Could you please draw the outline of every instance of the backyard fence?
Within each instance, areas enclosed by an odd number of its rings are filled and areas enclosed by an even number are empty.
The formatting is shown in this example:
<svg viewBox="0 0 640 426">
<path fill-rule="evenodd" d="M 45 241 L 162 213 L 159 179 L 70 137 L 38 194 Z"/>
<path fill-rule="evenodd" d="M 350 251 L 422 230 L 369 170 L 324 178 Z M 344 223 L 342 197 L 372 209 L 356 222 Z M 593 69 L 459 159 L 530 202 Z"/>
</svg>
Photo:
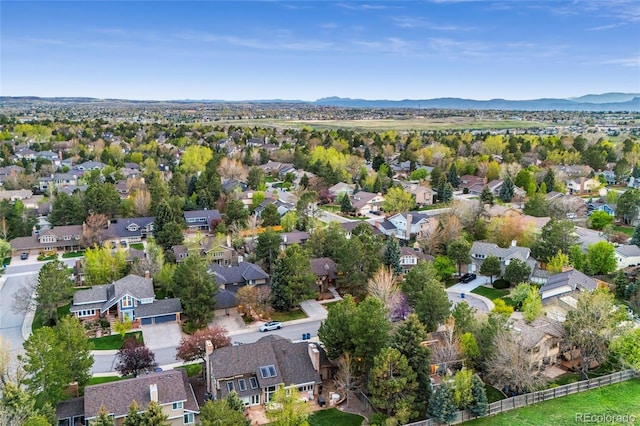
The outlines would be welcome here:
<svg viewBox="0 0 640 426">
<path fill-rule="evenodd" d="M 487 416 L 493 415 L 503 412 L 524 407 L 541 402 L 546 401 L 565 396 L 598 388 L 625 381 L 638 377 L 638 373 L 633 370 L 622 371 L 599 377 L 530 393 L 508 398 L 488 404 Z M 478 418 L 467 411 L 458 411 L 454 420 L 450 424 L 457 424 Z M 437 426 L 443 424 L 434 419 L 428 419 L 412 423 L 404 426 Z"/>
<path fill-rule="evenodd" d="M 360 389 L 357 389 L 353 392 L 356 396 L 367 409 L 372 412 L 377 413 L 378 411 L 373 405 L 369 399 Z"/>
</svg>

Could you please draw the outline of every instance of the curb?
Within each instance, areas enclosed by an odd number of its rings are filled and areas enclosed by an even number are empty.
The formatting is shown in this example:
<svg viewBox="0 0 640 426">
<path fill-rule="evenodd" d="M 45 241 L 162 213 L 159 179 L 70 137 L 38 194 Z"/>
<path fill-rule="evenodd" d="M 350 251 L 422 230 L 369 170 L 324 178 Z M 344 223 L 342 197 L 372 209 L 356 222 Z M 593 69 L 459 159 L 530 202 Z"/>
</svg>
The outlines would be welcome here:
<svg viewBox="0 0 640 426">
<path fill-rule="evenodd" d="M 495 304 L 489 299 L 483 296 L 474 293 L 468 292 L 463 292 L 455 290 L 446 289 L 446 292 L 449 293 L 458 295 L 465 294 L 465 297 L 475 298 L 480 300 L 484 302 L 487 306 L 489 312 L 493 310 L 495 306 Z"/>
</svg>

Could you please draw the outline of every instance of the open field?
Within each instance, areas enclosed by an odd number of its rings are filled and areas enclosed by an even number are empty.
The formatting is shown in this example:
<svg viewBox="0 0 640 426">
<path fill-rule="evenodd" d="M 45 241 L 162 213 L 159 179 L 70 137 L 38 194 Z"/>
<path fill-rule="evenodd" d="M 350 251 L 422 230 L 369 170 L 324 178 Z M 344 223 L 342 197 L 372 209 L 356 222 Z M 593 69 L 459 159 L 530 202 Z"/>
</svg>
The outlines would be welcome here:
<svg viewBox="0 0 640 426">
<path fill-rule="evenodd" d="M 552 123 L 514 120 L 477 120 L 471 117 L 449 117 L 440 119 L 428 119 L 412 118 L 404 120 L 400 119 L 349 120 L 279 120 L 263 119 L 219 121 L 215 123 L 251 127 L 300 128 L 305 126 L 321 130 L 346 128 L 367 131 L 382 131 L 391 130 L 402 131 L 415 130 L 419 131 L 430 130 L 466 130 L 509 129 L 516 128 L 523 129 L 547 127 Z"/>
<path fill-rule="evenodd" d="M 467 425 L 490 425 L 494 426 L 531 425 L 553 425 L 557 426 L 570 425 L 575 425 L 578 414 L 588 414 L 592 416 L 635 416 L 635 421 L 619 422 L 599 422 L 610 424 L 637 424 L 640 420 L 640 378 L 592 390 L 570 395 L 523 408 L 510 411 L 498 415 L 463 423 Z"/>
</svg>

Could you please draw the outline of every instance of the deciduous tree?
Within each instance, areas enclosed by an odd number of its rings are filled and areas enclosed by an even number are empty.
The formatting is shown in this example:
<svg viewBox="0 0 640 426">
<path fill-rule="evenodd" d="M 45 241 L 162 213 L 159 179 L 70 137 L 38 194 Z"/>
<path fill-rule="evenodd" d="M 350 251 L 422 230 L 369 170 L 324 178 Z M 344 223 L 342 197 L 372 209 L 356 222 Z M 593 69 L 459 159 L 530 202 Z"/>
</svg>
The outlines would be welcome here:
<svg viewBox="0 0 640 426">
<path fill-rule="evenodd" d="M 529 323 L 534 321 L 542 312 L 542 303 L 541 296 L 539 292 L 537 287 L 532 286 L 527 296 L 522 305 L 523 312 L 525 321 Z"/>
<path fill-rule="evenodd" d="M 470 262 L 470 254 L 471 244 L 463 237 L 459 237 L 452 241 L 451 241 L 447 247 L 447 255 L 457 264 L 458 268 L 458 274 L 461 275 L 461 268 L 462 264 L 466 264 Z"/>
<path fill-rule="evenodd" d="M 109 247 L 105 246 L 101 248 L 95 246 L 85 251 L 83 263 L 83 270 L 85 274 L 85 281 L 87 285 L 101 285 L 110 283 L 123 277 L 126 265 L 126 254 L 121 248 L 114 253 Z"/>
<path fill-rule="evenodd" d="M 443 285 L 437 278 L 437 274 L 432 264 L 422 261 L 408 272 L 402 285 L 403 292 L 407 295 L 409 305 L 414 308 L 421 322 L 426 326 L 428 331 L 435 331 L 438 325 L 448 317 L 451 304 L 446 293 Z"/>
<path fill-rule="evenodd" d="M 617 269 L 617 264 L 615 256 L 615 249 L 613 245 L 605 241 L 601 241 L 589 245 L 587 250 L 586 259 L 586 272 L 591 275 L 608 274 L 613 272 Z"/>
<path fill-rule="evenodd" d="M 214 325 L 207 328 L 195 331 L 192 335 L 183 337 L 180 342 L 177 348 L 176 358 L 186 362 L 197 360 L 201 360 L 204 364 L 206 357 L 206 342 L 209 341 L 212 343 L 212 349 L 215 350 L 222 347 L 230 346 L 231 340 L 227 333 L 227 329 L 218 325 Z"/>
<path fill-rule="evenodd" d="M 235 409 L 229 404 L 227 399 L 220 399 L 213 401 L 208 401 L 201 407 L 200 414 L 200 421 L 202 426 L 245 426 L 249 424 L 243 412 Z"/>
<path fill-rule="evenodd" d="M 531 267 L 524 262 L 518 259 L 512 259 L 509 264 L 505 268 L 504 279 L 508 281 L 513 284 L 528 281 L 531 274 Z"/>
<path fill-rule="evenodd" d="M 141 373 L 150 371 L 157 366 L 155 359 L 155 354 L 143 343 L 133 338 L 127 338 L 124 342 L 122 347 L 118 352 L 116 356 L 117 362 L 115 368 L 122 376 L 132 375 L 136 377 Z"/>
<path fill-rule="evenodd" d="M 266 414 L 271 426 L 289 426 L 293 425 L 304 426 L 309 426 L 308 419 L 309 406 L 305 402 L 301 400 L 299 393 L 295 388 L 287 390 L 284 389 L 284 385 L 280 385 L 271 397 L 270 405 L 267 406 Z"/>
<path fill-rule="evenodd" d="M 71 281 L 69 271 L 64 263 L 58 260 L 54 260 L 44 264 L 39 273 L 36 288 L 36 303 L 40 311 L 47 320 L 48 325 L 52 325 L 58 322 L 58 307 L 68 302 L 73 294 L 73 282 Z"/>
<path fill-rule="evenodd" d="M 414 208 L 415 204 L 412 194 L 399 187 L 391 187 L 385 195 L 384 201 L 382 205 L 384 212 L 392 215 L 399 212 L 407 212 Z"/>
<path fill-rule="evenodd" d="M 367 286 L 369 295 L 376 297 L 382 301 L 384 305 L 390 313 L 398 295 L 399 287 L 395 277 L 392 271 L 386 267 L 382 266 L 368 282 L 368 286 Z"/>
<path fill-rule="evenodd" d="M 484 275 L 490 277 L 490 283 L 493 284 L 493 275 L 499 275 L 501 271 L 501 262 L 496 256 L 490 255 L 483 262 L 480 268 L 479 272 Z"/>
</svg>

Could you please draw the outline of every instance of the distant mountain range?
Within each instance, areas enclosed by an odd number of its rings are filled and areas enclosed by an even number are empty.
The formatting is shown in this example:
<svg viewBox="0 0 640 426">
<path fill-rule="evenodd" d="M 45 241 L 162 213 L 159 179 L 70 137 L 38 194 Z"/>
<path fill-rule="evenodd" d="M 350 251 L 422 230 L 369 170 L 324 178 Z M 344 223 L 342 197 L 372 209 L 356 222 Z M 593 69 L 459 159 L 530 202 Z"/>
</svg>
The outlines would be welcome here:
<svg viewBox="0 0 640 426">
<path fill-rule="evenodd" d="M 553 110 L 568 111 L 640 111 L 640 93 L 626 93 L 613 92 L 602 94 L 590 94 L 580 97 L 563 99 L 559 98 L 546 98 L 527 100 L 510 100 L 502 99 L 480 100 L 457 98 L 441 98 L 417 100 L 408 99 L 402 100 L 372 100 L 332 97 L 322 98 L 312 102 L 297 100 L 286 100 L 282 99 L 234 101 L 214 100 L 185 100 L 155 101 L 112 99 L 102 99 L 82 97 L 67 97 L 43 98 L 30 96 L 20 97 L 0 97 L 0 104 L 41 101 L 41 102 L 86 103 L 103 103 L 107 102 L 128 103 L 242 103 L 269 104 L 298 104 L 352 108 L 393 108 L 436 109 L 481 110 L 549 111 Z"/>
</svg>

